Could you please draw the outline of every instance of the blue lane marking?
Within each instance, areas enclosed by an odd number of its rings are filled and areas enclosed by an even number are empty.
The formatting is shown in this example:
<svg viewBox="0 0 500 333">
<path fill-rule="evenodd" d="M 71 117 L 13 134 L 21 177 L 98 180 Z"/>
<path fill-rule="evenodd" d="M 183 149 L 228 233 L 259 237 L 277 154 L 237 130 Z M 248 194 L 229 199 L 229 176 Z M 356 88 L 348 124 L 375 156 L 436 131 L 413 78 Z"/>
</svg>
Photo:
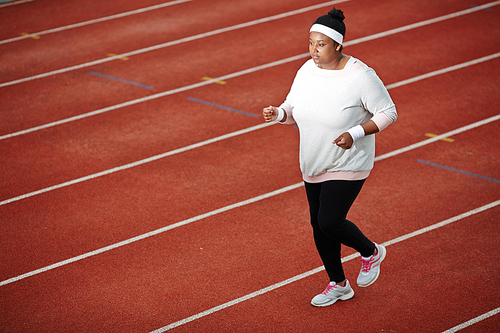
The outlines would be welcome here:
<svg viewBox="0 0 500 333">
<path fill-rule="evenodd" d="M 438 167 L 457 172 L 476 177 L 491 181 L 498 183 L 500 183 L 500 180 L 495 179 L 476 174 L 469 172 L 457 169 L 456 169 L 446 166 L 423 160 L 418 159 L 417 161 L 423 163 L 428 164 L 433 166 Z"/>
<path fill-rule="evenodd" d="M 472 4 L 471 3 L 470 7 L 480 7 L 478 5 Z M 492 11 L 490 10 L 493 10 L 489 7 L 485 7 L 484 10 Z"/>
<path fill-rule="evenodd" d="M 130 84 L 149 89 L 153 89 L 153 87 L 145 85 L 131 81 L 103 74 L 91 71 L 90 74 L 118 81 Z"/>
<path fill-rule="evenodd" d="M 188 97 L 188 101 L 189 100 L 205 104 L 216 107 L 235 112 L 249 116 L 254 117 L 259 117 L 259 115 L 254 115 L 256 114 L 249 113 L 239 110 L 224 106 L 213 103 L 198 99 L 190 97 Z"/>
</svg>

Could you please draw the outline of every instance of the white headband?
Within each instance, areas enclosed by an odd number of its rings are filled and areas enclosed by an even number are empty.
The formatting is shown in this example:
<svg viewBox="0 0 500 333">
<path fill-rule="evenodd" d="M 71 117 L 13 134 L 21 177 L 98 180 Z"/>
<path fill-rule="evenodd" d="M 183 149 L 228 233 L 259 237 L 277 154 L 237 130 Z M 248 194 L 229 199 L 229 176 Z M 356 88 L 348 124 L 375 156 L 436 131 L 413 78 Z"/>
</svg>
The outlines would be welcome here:
<svg viewBox="0 0 500 333">
<path fill-rule="evenodd" d="M 338 32 L 335 30 L 331 28 L 321 24 L 313 24 L 312 28 L 311 26 L 310 32 L 318 32 L 323 34 L 329 37 L 335 41 L 340 44 L 342 44 L 343 40 L 343 36 Z"/>
</svg>

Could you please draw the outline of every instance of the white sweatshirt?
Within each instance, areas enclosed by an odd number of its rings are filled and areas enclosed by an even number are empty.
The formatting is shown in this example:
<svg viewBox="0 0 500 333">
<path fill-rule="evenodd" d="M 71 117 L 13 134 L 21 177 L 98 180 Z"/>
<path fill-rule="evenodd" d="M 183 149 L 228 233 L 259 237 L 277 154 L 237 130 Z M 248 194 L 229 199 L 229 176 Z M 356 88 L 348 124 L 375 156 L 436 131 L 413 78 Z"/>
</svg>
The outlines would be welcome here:
<svg viewBox="0 0 500 333">
<path fill-rule="evenodd" d="M 351 57 L 347 65 L 341 70 L 327 70 L 318 68 L 312 59 L 306 62 L 298 71 L 286 100 L 280 107 L 284 109 L 287 114 L 286 124 L 296 123 L 300 133 L 300 145 L 299 152 L 300 166 L 305 182 L 319 182 L 332 179 L 357 180 L 366 178 L 373 167 L 375 151 L 375 135 L 368 135 L 356 140 L 351 148 L 346 150 L 332 143 L 338 136 L 353 127 L 372 119 L 381 131 L 398 118 L 394 103 L 382 82 L 373 70 L 357 59 Z"/>
</svg>

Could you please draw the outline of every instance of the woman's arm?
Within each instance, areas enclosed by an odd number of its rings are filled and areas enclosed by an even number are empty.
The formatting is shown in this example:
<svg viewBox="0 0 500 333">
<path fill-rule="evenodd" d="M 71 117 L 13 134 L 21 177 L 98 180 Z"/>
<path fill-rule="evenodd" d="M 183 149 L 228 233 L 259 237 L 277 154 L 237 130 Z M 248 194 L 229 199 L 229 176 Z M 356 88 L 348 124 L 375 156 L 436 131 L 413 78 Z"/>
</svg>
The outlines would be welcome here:
<svg viewBox="0 0 500 333">
<path fill-rule="evenodd" d="M 363 107 L 373 115 L 371 119 L 360 125 L 355 126 L 339 136 L 333 143 L 344 149 L 350 149 L 356 140 L 366 135 L 374 134 L 384 129 L 392 123 L 396 121 L 397 117 L 397 112 L 394 104 L 386 88 L 373 69 L 369 69 L 364 73 L 366 74 L 360 82 L 359 88 L 362 95 L 361 99 Z"/>
</svg>

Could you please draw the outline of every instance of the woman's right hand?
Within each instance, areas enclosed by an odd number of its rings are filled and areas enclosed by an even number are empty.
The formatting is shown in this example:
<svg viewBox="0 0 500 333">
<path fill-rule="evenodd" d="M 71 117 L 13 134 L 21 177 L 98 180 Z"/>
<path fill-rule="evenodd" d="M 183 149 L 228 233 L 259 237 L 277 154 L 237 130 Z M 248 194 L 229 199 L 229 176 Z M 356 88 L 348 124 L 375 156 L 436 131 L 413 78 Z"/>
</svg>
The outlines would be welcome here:
<svg viewBox="0 0 500 333">
<path fill-rule="evenodd" d="M 271 122 L 276 120 L 278 115 L 278 110 L 276 107 L 270 106 L 268 107 L 263 109 L 263 117 L 266 122 Z"/>
</svg>

